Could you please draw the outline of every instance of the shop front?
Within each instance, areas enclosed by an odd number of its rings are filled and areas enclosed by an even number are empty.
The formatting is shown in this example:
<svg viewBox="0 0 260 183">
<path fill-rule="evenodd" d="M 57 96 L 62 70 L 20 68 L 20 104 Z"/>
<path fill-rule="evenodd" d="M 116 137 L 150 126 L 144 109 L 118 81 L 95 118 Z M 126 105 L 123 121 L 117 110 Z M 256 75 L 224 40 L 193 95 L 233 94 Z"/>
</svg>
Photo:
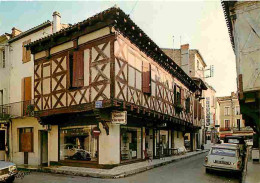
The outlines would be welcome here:
<svg viewBox="0 0 260 183">
<path fill-rule="evenodd" d="M 97 162 L 98 160 L 98 136 L 94 136 L 94 130 L 97 129 L 97 125 L 82 125 L 80 126 L 64 126 L 60 127 L 59 132 L 59 156 L 60 162 L 76 163 L 79 162 L 84 163 L 93 162 Z"/>
<path fill-rule="evenodd" d="M 138 160 L 142 159 L 142 138 L 143 140 L 142 133 L 142 128 L 140 127 L 133 127 L 125 126 L 121 125 L 120 129 L 121 133 L 120 137 L 121 153 L 121 162 L 124 162 Z"/>
<path fill-rule="evenodd" d="M 168 156 L 171 155 L 171 137 L 170 130 L 166 129 L 155 129 L 154 132 L 154 157 L 157 158 L 164 156 Z"/>
</svg>

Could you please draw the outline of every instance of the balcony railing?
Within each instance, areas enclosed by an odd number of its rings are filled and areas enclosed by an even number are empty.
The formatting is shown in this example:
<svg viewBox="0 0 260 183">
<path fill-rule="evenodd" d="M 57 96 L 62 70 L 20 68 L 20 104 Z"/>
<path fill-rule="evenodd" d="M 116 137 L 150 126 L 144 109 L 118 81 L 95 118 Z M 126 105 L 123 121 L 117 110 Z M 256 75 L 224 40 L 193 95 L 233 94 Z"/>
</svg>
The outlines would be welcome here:
<svg viewBox="0 0 260 183">
<path fill-rule="evenodd" d="M 30 101 L 22 101 L 14 103 L 4 104 L 6 105 L 0 105 L 0 119 L 3 120 L 7 120 L 11 118 L 13 118 L 25 116 L 34 116 L 34 111 L 35 107 L 34 106 L 34 101 L 32 100 L 28 100 Z"/>
<path fill-rule="evenodd" d="M 250 127 L 248 126 L 246 127 L 240 127 L 240 129 L 236 127 L 234 128 L 233 129 L 234 132 L 245 131 L 252 131 L 254 130 Z"/>
<path fill-rule="evenodd" d="M 222 127 L 221 126 L 220 131 L 231 131 L 231 128 L 229 127 Z"/>
</svg>

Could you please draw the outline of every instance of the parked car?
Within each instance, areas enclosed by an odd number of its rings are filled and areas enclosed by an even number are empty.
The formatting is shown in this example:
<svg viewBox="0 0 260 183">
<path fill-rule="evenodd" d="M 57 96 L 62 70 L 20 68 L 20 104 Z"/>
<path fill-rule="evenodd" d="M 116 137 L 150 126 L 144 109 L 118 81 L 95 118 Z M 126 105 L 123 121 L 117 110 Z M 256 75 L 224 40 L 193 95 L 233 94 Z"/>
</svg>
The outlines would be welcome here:
<svg viewBox="0 0 260 183">
<path fill-rule="evenodd" d="M 220 144 L 212 146 L 207 156 L 206 156 L 204 165 L 206 169 L 206 173 L 207 173 L 211 170 L 213 170 L 237 172 L 241 173 L 243 168 L 243 164 L 242 157 L 240 153 L 240 148 L 238 144 L 234 144 L 224 143 L 225 144 Z"/>
<path fill-rule="evenodd" d="M 3 182 L 10 183 L 14 181 L 16 173 L 17 173 L 17 169 L 15 164 L 10 162 L 2 161 L 0 161 L 0 182 Z"/>
</svg>

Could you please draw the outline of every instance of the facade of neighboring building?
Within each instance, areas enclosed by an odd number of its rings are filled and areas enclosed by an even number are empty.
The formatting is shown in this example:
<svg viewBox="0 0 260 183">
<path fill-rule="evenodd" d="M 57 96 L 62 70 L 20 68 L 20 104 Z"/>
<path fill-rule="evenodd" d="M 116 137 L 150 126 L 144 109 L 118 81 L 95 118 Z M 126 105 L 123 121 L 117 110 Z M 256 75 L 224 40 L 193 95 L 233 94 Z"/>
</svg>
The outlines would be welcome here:
<svg viewBox="0 0 260 183">
<path fill-rule="evenodd" d="M 173 155 L 174 150 L 184 151 L 184 133 L 191 133 L 193 137 L 201 126 L 201 108 L 197 106 L 202 89 L 135 24 L 122 10 L 115 6 L 96 15 L 47 37 L 30 43 L 26 46 L 34 56 L 34 97 L 35 113 L 40 124 L 48 128 L 47 140 L 42 150 L 48 152 L 47 162 L 78 166 L 79 162 L 83 166 L 94 164 L 99 166 L 114 165 L 144 159 L 146 152 L 151 154 L 155 158 L 163 156 Z M 193 138 L 192 150 L 196 149 L 196 143 Z M 38 133 L 34 127 L 30 127 L 30 132 Z"/>
<path fill-rule="evenodd" d="M 194 138 L 195 138 L 197 148 L 198 148 L 202 147 L 200 146 L 205 143 L 205 105 L 205 100 L 203 100 L 206 90 L 207 92 L 207 87 L 205 81 L 205 76 L 204 72 L 205 72 L 207 66 L 199 50 L 195 49 L 191 49 L 189 48 L 189 44 L 184 44 L 183 46 L 182 44 L 180 49 L 174 49 L 164 48 L 162 49 L 165 54 L 166 54 L 176 62 L 185 72 L 187 74 L 193 79 L 196 84 L 202 88 L 203 88 L 201 100 L 198 101 L 196 109 L 203 113 L 202 117 L 201 115 L 200 121 L 202 124 L 202 128 L 196 133 Z M 190 134 L 187 134 L 187 139 L 190 140 Z"/>
<path fill-rule="evenodd" d="M 231 96 L 219 97 L 217 97 L 217 101 L 219 106 L 219 126 L 220 124 L 219 131 L 219 135 L 220 139 L 224 139 L 225 136 L 253 136 L 253 129 L 248 126 L 246 126 L 245 122 L 246 121 L 242 119 L 242 116 L 240 112 L 240 108 L 238 99 L 237 95 L 233 92 L 232 91 Z"/>
<path fill-rule="evenodd" d="M 5 84 L 6 91 L 5 94 L 6 96 L 2 108 L 4 109 L 0 118 L 7 126 L 6 134 L 5 153 L 8 160 L 12 161 L 18 165 L 22 164 L 37 165 L 49 163 L 46 161 L 48 153 L 41 149 L 45 146 L 47 133 L 46 127 L 43 127 L 34 116 L 34 71 L 34 65 L 33 58 L 30 51 L 25 49 L 25 45 L 29 43 L 58 31 L 68 26 L 60 23 L 60 15 L 57 13 L 53 13 L 53 22 L 47 21 L 35 27 L 23 32 L 13 27 L 9 40 L 5 43 L 6 49 L 6 70 L 0 70 L 0 74 L 5 82 L 1 82 L 0 85 Z"/>
<path fill-rule="evenodd" d="M 9 103 L 9 77 L 5 77 L 9 75 L 10 69 L 10 65 L 8 61 L 7 63 L 8 57 L 9 48 L 7 43 L 10 37 L 10 35 L 8 34 L 4 34 L 0 36 L 0 76 L 1 80 L 0 85 L 0 118 L 3 120 L 0 120 L 0 161 L 3 160 L 8 160 L 8 157 L 6 153 L 6 144 L 8 143 L 7 139 L 8 133 L 8 124 L 5 119 L 6 117 L 7 119 L 7 112 L 8 108 L 7 108 L 2 105 Z"/>
<path fill-rule="evenodd" d="M 259 76 L 260 68 L 260 30 L 259 25 L 260 21 L 259 17 L 260 11 L 260 1 L 222 1 L 222 4 L 231 41 L 236 58 L 237 81 L 239 101 L 241 109 L 240 110 L 246 122 L 246 124 L 252 127 L 256 133 L 254 140 L 254 147 L 260 147 L 260 117 L 259 119 L 260 112 L 259 108 L 260 94 L 260 74 Z"/>
<path fill-rule="evenodd" d="M 208 142 L 215 143 L 215 140 L 217 135 L 217 131 L 215 127 L 216 123 L 216 96 L 215 98 L 216 91 L 214 88 L 207 83 L 205 82 L 208 89 L 204 91 L 203 95 L 205 99 L 204 100 L 203 104 L 205 115 L 205 130 L 203 134 L 203 139 L 205 143 Z"/>
</svg>

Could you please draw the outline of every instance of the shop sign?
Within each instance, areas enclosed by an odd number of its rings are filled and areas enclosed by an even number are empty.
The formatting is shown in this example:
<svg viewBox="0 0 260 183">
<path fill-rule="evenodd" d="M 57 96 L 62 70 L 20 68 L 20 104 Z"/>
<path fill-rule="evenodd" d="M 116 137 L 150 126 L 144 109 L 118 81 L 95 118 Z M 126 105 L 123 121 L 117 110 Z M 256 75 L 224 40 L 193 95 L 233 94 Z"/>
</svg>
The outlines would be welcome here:
<svg viewBox="0 0 260 183">
<path fill-rule="evenodd" d="M 211 120 L 210 117 L 211 119 L 210 114 L 210 97 L 206 97 L 206 122 L 205 126 L 210 126 L 210 122 Z"/>
<path fill-rule="evenodd" d="M 98 137 L 99 136 L 101 132 L 99 128 L 98 127 L 94 127 L 92 130 L 92 134 L 94 137 Z"/>
<path fill-rule="evenodd" d="M 96 101 L 95 104 L 95 108 L 102 108 L 103 106 L 103 102 L 101 101 Z"/>
<path fill-rule="evenodd" d="M 111 120 L 113 124 L 127 124 L 127 111 L 113 111 L 112 114 L 112 120 Z"/>
</svg>

